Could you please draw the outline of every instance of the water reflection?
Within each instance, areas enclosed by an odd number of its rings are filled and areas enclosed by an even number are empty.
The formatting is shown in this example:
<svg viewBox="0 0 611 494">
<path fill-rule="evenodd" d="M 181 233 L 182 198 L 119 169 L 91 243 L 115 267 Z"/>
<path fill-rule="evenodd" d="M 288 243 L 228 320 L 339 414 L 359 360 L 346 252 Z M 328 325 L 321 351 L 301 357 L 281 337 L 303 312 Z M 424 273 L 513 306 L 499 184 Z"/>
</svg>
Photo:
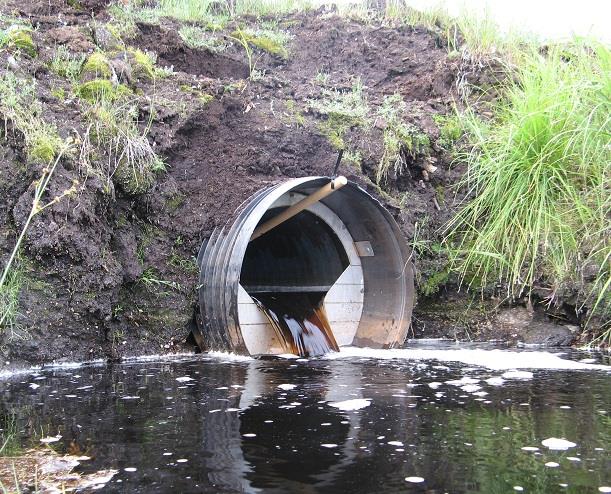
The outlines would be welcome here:
<svg viewBox="0 0 611 494">
<path fill-rule="evenodd" d="M 509 492 L 520 486 L 527 492 L 592 492 L 611 483 L 608 457 L 610 388 L 607 372 L 535 371 L 533 380 L 508 380 L 499 386 L 485 381 L 500 376 L 500 372 L 461 365 L 411 361 L 362 359 L 342 360 L 254 360 L 239 362 L 204 357 L 176 362 L 152 362 L 58 370 L 3 381 L 2 415 L 15 416 L 22 443 L 37 442 L 41 435 L 60 434 L 59 450 L 77 448 L 94 458 L 84 468 L 85 472 L 116 467 L 121 472 L 105 487 L 105 492 L 363 492 Z M 548 437 L 565 437 L 578 445 L 568 451 L 548 451 L 540 442 Z M 329 404 L 367 398 L 371 405 L 357 410 L 343 410 Z M 423 483 L 406 482 L 405 477 L 423 477 Z M 558 467 L 545 466 L 551 462 L 559 463 Z"/>
</svg>

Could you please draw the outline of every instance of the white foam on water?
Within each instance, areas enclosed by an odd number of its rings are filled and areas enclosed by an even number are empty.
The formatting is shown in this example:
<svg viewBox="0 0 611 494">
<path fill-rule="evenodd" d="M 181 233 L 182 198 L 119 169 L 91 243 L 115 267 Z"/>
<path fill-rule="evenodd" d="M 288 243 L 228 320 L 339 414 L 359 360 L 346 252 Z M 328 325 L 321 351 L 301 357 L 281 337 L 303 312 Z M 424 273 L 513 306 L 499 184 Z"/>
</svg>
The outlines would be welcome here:
<svg viewBox="0 0 611 494">
<path fill-rule="evenodd" d="M 320 445 L 323 447 L 328 448 L 330 448 L 329 449 L 338 447 L 338 445 L 333 443 L 324 443 Z"/>
<path fill-rule="evenodd" d="M 341 410 L 346 411 L 358 410 L 366 407 L 371 404 L 371 400 L 367 399 L 353 399 L 351 400 L 347 400 L 339 402 L 329 403 L 330 406 L 337 408 Z"/>
<path fill-rule="evenodd" d="M 216 351 L 212 351 L 205 354 L 205 355 L 216 359 L 233 362 L 232 361 L 238 362 L 249 361 L 255 360 L 252 356 L 240 355 L 228 352 Z"/>
<path fill-rule="evenodd" d="M 479 383 L 479 379 L 471 378 L 473 377 L 463 376 L 462 378 L 455 380 L 449 380 L 444 382 L 447 384 L 458 386 L 461 386 L 466 385 L 475 384 Z"/>
<path fill-rule="evenodd" d="M 420 349 L 416 348 L 394 349 L 383 349 L 361 348 L 349 346 L 340 348 L 340 352 L 336 352 L 325 355 L 325 359 L 360 358 L 370 358 L 382 360 L 398 359 L 403 360 L 435 360 L 443 362 L 458 362 L 494 370 L 528 369 L 575 370 L 600 370 L 611 371 L 611 366 L 574 361 L 562 358 L 561 354 L 542 351 L 516 351 L 496 349 L 489 350 L 479 349 Z"/>
<path fill-rule="evenodd" d="M 480 390 L 481 388 L 482 387 L 476 384 L 468 384 L 463 386 L 462 386 L 459 388 L 465 392 L 472 393 L 474 393 Z"/>
<path fill-rule="evenodd" d="M 296 388 L 298 386 L 295 384 L 291 384 L 287 383 L 285 384 L 281 384 L 277 386 L 279 388 L 283 390 L 288 391 Z"/>
<path fill-rule="evenodd" d="M 550 462 L 545 463 L 545 466 L 548 467 L 552 468 L 556 468 L 560 466 L 559 463 L 550 461 Z"/>
<path fill-rule="evenodd" d="M 394 446 L 396 446 L 401 447 L 405 445 L 400 441 L 389 441 L 387 444 Z"/>
<path fill-rule="evenodd" d="M 194 379 L 188 376 L 184 376 L 176 378 L 176 381 L 181 382 L 186 382 L 193 381 Z"/>
<path fill-rule="evenodd" d="M 526 451 L 539 451 L 539 449 L 538 447 L 528 446 L 524 446 L 526 447 L 522 447 L 521 450 Z"/>
<path fill-rule="evenodd" d="M 419 483 L 424 482 L 425 479 L 421 477 L 415 476 L 409 476 L 411 477 L 406 477 L 405 480 L 406 482 L 415 483 Z"/>
<path fill-rule="evenodd" d="M 600 486 L 598 489 L 599 492 L 604 493 L 611 493 L 611 487 L 605 486 Z"/>
<path fill-rule="evenodd" d="M 556 450 L 563 451 L 573 447 L 577 446 L 576 443 L 563 439 L 556 438 L 552 437 L 542 441 L 542 445 L 546 447 L 551 450 Z"/>
<path fill-rule="evenodd" d="M 41 438 L 40 441 L 41 442 L 45 444 L 47 444 L 57 442 L 63 437 L 60 435 L 56 435 L 58 436 L 52 436 Z"/>
</svg>

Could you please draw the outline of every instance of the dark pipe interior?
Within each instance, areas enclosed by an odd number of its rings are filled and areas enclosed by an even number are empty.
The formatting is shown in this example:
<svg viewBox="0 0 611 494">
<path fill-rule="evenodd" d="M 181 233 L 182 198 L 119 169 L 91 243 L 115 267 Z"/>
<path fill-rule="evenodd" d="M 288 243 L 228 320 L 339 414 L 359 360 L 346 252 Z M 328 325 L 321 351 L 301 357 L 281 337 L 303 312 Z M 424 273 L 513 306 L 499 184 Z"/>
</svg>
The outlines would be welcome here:
<svg viewBox="0 0 611 494">
<path fill-rule="evenodd" d="M 277 291 L 311 291 L 326 292 L 335 282 L 349 264 L 347 255 L 338 237 L 326 223 L 315 215 L 307 211 L 303 211 L 250 243 L 245 254 L 240 277 L 240 282 L 249 293 Z M 259 224 L 280 213 L 285 208 L 274 208 L 266 212 Z"/>
<path fill-rule="evenodd" d="M 323 302 L 326 293 L 349 264 L 347 255 L 338 237 L 328 225 L 314 214 L 303 211 L 252 242 L 248 245 L 241 271 L 240 282 L 252 296 L 271 324 L 285 351 L 303 356 L 313 356 L 339 350 L 326 315 Z M 280 213 L 282 208 L 268 210 L 259 224 Z"/>
</svg>

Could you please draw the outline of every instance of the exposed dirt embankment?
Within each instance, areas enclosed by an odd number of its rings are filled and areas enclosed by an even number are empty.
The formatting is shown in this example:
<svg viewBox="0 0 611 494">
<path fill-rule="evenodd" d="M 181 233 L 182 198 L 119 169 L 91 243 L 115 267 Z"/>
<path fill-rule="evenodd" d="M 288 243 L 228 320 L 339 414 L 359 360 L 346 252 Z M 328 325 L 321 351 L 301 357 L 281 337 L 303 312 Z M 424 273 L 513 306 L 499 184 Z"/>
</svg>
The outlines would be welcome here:
<svg viewBox="0 0 611 494">
<path fill-rule="evenodd" d="M 1 77 L 32 82 L 42 121 L 55 127 L 60 138 L 76 141 L 75 148 L 60 159 L 45 196 L 49 201 L 77 183 L 77 192 L 65 196 L 35 217 L 20 253 L 19 267 L 21 280 L 15 324 L 1 334 L 3 361 L 36 363 L 60 359 L 73 360 L 170 351 L 184 343 L 195 304 L 196 267 L 194 261 L 201 242 L 240 204 L 261 187 L 293 177 L 331 174 L 339 146 L 347 150 L 340 171 L 381 199 L 398 220 L 409 240 L 438 243 L 437 230 L 451 214 L 453 194 L 448 188 L 461 174 L 460 166 L 450 168 L 452 140 L 446 118 L 467 84 L 490 83 L 490 75 L 450 55 L 437 34 L 421 29 L 364 24 L 323 12 L 287 17 L 265 28 L 283 32 L 286 40 L 281 52 L 252 38 L 245 50 L 246 29 L 259 30 L 263 21 L 252 18 L 233 21 L 219 30 L 198 33 L 210 43 L 186 43 L 182 24 L 165 18 L 154 24 L 137 21 L 127 33 L 117 33 L 116 22 L 101 3 L 55 1 L 4 3 L 5 27 L 22 20 L 30 25 L 35 52 L 27 54 L 8 45 L 0 51 Z M 0 254 L 3 265 L 31 208 L 33 189 L 47 163 L 35 159 L 25 131 L 6 114 L 0 149 Z M 138 143 L 166 163 L 136 187 L 122 172 L 124 155 L 116 159 L 120 133 L 104 141 L 107 113 L 101 112 L 98 87 L 84 85 L 104 79 L 128 95 L 113 126 L 130 117 L 127 108 L 136 108 L 135 125 L 146 141 Z M 420 335 L 439 335 L 435 326 L 426 326 L 427 312 L 417 311 L 415 331 Z M 428 278 L 437 268 L 433 255 L 417 264 Z M 66 60 L 77 60 L 74 75 L 57 63 L 59 49 Z M 392 138 L 401 142 L 391 157 L 385 143 Z M 378 171 L 385 160 L 390 165 L 382 177 Z M 102 53 L 104 58 L 91 60 L 91 53 Z M 148 66 L 141 53 L 156 61 Z"/>
</svg>

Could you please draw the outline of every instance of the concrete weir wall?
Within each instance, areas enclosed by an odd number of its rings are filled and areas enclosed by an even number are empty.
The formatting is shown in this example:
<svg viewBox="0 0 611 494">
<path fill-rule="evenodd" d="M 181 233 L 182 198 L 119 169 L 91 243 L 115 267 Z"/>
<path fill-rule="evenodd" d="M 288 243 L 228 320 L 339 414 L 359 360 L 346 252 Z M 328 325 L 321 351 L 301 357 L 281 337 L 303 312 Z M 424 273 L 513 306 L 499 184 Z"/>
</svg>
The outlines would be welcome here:
<svg viewBox="0 0 611 494">
<path fill-rule="evenodd" d="M 409 250 L 394 220 L 381 204 L 357 185 L 350 183 L 255 240 L 250 239 L 256 227 L 319 189 L 332 179 L 325 177 L 307 177 L 287 181 L 258 192 L 245 202 L 202 246 L 198 260 L 200 266 L 198 327 L 194 334 L 200 347 L 206 350 L 224 350 L 253 355 L 284 353 L 283 349 L 266 317 L 251 298 L 259 292 L 315 292 L 324 294 L 324 305 L 333 334 L 340 346 L 349 345 L 389 348 L 403 343 L 410 323 L 414 299 L 413 273 Z"/>
</svg>

